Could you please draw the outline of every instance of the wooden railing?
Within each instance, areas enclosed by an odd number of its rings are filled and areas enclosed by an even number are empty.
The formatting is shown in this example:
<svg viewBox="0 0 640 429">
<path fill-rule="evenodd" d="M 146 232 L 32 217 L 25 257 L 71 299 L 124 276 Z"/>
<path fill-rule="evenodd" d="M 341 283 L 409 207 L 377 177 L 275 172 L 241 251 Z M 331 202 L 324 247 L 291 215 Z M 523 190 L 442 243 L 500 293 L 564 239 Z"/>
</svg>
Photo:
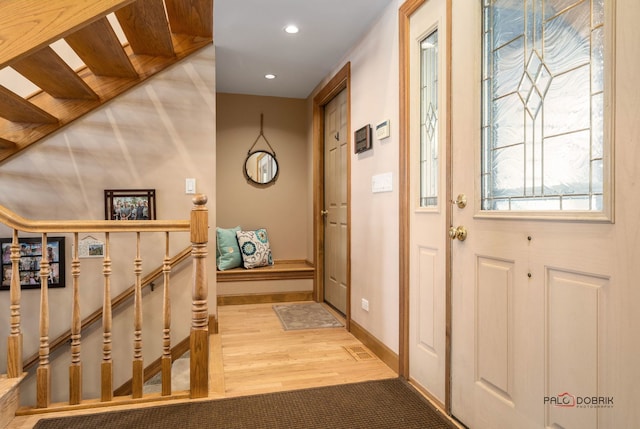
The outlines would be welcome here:
<svg viewBox="0 0 640 429">
<path fill-rule="evenodd" d="M 114 311 L 127 302 L 135 293 L 135 284 L 112 299 L 110 308 Z M 155 280 L 167 271 L 164 260 L 162 267 L 155 269 L 143 277 L 142 282 L 142 290 L 150 286 L 153 290 Z M 101 307 L 89 315 L 81 320 L 80 331 L 87 329 L 97 322 L 103 319 L 103 309 Z M 72 330 L 70 329 L 60 335 L 49 344 L 51 354 L 67 343 L 72 340 Z M 168 262 L 172 269 L 179 264 L 186 260 L 191 254 L 192 248 L 189 246 L 178 253 Z M 38 363 L 39 357 L 38 352 L 23 360 L 23 371 L 26 371 L 33 366 Z"/>
<path fill-rule="evenodd" d="M 11 269 L 10 292 L 10 329 L 7 351 L 7 377 L 12 378 L 22 377 L 24 370 L 22 358 L 23 350 L 23 336 L 21 322 L 20 240 L 19 232 L 40 234 L 42 250 L 47 248 L 47 238 L 50 233 L 62 233 L 73 234 L 73 248 L 71 265 L 72 283 L 72 310 L 70 336 L 71 342 L 71 360 L 69 368 L 69 405 L 77 405 L 83 401 L 82 387 L 80 291 L 81 287 L 81 266 L 79 254 L 79 233 L 105 234 L 102 267 L 103 289 L 102 328 L 102 356 L 100 368 L 100 402 L 113 402 L 112 316 L 111 281 L 112 277 L 111 234 L 135 232 L 134 287 L 132 381 L 132 398 L 143 397 L 142 290 L 143 278 L 142 274 L 141 235 L 145 233 L 164 233 L 164 256 L 162 266 L 163 286 L 162 325 L 162 396 L 171 395 L 171 308 L 169 288 L 170 284 L 171 260 L 169 253 L 170 233 L 189 232 L 193 265 L 190 340 L 190 398 L 206 397 L 208 393 L 208 290 L 206 264 L 208 235 L 208 213 L 206 196 L 200 194 L 194 198 L 190 219 L 166 221 L 157 220 L 121 221 L 36 221 L 28 220 L 0 206 L 0 222 L 13 230 L 10 252 Z M 40 298 L 38 362 L 36 372 L 36 408 L 48 408 L 51 404 L 51 381 L 49 329 L 49 282 L 51 263 L 46 251 L 42 251 L 39 264 Z"/>
</svg>

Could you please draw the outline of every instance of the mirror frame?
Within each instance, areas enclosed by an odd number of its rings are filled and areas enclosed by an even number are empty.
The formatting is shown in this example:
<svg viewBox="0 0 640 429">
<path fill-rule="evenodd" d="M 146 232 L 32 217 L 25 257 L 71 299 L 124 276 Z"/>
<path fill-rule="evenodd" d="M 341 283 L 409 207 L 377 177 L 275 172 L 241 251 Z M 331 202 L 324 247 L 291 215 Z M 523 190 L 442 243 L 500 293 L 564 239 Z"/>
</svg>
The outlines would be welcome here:
<svg viewBox="0 0 640 429">
<path fill-rule="evenodd" d="M 279 175 L 279 164 L 276 158 L 275 154 L 265 150 L 257 150 L 248 153 L 243 166 L 243 172 L 245 177 L 249 183 L 260 186 L 267 186 L 275 183 Z M 261 182 L 255 179 L 249 174 L 248 167 L 249 162 L 252 157 L 260 154 L 269 155 L 275 165 L 275 171 L 272 176 L 271 179 L 265 182 Z"/>
</svg>

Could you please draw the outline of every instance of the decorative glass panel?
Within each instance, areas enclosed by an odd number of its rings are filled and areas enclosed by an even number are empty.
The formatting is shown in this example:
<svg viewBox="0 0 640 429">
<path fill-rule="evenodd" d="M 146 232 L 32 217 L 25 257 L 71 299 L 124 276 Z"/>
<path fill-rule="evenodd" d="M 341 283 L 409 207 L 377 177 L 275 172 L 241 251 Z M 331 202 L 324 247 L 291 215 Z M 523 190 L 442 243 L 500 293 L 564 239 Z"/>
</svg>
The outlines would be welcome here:
<svg viewBox="0 0 640 429">
<path fill-rule="evenodd" d="M 421 77 L 420 88 L 421 92 L 420 107 L 421 111 L 420 124 L 421 128 L 420 145 L 420 207 L 430 207 L 437 206 L 438 200 L 438 181 L 439 169 L 438 165 L 439 151 L 438 99 L 437 85 L 438 81 L 438 35 L 436 30 L 421 42 Z"/>
<path fill-rule="evenodd" d="M 482 210 L 538 211 L 545 210 L 572 211 L 603 211 L 604 149 L 604 0 L 483 0 L 482 128 Z"/>
</svg>

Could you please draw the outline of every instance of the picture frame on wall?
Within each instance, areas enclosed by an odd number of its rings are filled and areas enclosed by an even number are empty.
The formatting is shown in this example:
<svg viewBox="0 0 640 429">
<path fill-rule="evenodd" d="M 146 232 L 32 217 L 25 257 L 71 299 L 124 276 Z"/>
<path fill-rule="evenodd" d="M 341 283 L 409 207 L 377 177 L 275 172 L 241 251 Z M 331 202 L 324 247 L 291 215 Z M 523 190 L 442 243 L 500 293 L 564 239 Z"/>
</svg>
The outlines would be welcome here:
<svg viewBox="0 0 640 429">
<path fill-rule="evenodd" d="M 155 200 L 156 194 L 155 189 L 144 189 L 140 190 L 136 189 L 127 190 L 119 189 L 110 189 L 104 190 L 105 206 L 105 220 L 156 220 L 156 205 Z"/>
<path fill-rule="evenodd" d="M 48 285 L 49 288 L 61 288 L 65 287 L 65 237 L 47 237 L 47 248 L 43 250 L 41 238 L 31 237 L 29 238 L 19 238 L 20 253 L 19 268 L 21 289 L 38 289 L 41 287 L 40 268 L 43 252 L 46 251 L 50 271 Z M 9 290 L 12 272 L 11 252 L 12 238 L 0 238 L 0 290 Z"/>
<path fill-rule="evenodd" d="M 97 239 L 92 236 L 86 236 L 78 241 L 78 258 L 103 258 L 105 255 L 105 242 Z M 74 247 L 72 245 L 72 255 L 75 255 L 74 251 Z"/>
</svg>

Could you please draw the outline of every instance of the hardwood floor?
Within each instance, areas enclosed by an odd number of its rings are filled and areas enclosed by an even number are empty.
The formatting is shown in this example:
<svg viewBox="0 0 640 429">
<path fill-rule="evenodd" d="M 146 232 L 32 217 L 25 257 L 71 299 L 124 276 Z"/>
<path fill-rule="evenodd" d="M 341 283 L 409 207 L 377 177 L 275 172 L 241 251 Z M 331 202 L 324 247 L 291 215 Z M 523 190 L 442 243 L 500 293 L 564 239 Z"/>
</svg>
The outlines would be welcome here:
<svg viewBox="0 0 640 429">
<path fill-rule="evenodd" d="M 219 334 L 211 336 L 210 363 L 210 398 L 232 397 L 264 393 L 397 377 L 396 373 L 369 351 L 352 335 L 343 328 L 329 328 L 312 330 L 284 331 L 270 304 L 218 306 Z M 31 429 L 43 415 L 35 416 L 17 416 L 7 428 L 18 429 Z M 73 412 L 55 413 L 55 416 L 106 411 L 93 409 Z M 152 404 L 123 405 L 118 409 L 158 405 Z"/>
</svg>

